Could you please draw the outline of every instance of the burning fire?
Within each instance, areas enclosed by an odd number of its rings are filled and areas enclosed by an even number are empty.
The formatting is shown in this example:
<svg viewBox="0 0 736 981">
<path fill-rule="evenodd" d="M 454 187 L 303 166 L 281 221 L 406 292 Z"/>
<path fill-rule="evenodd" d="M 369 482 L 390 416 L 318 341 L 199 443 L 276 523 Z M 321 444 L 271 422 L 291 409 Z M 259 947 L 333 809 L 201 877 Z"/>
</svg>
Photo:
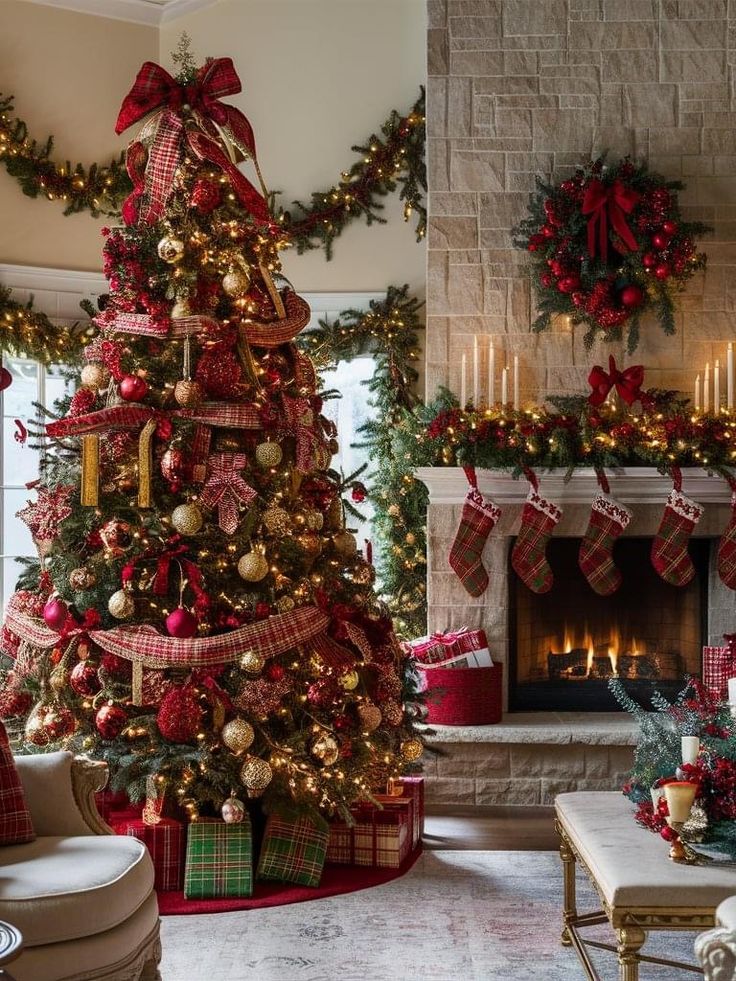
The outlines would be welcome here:
<svg viewBox="0 0 736 981">
<path fill-rule="evenodd" d="M 594 660 L 607 655 L 610 661 L 612 675 L 617 676 L 619 654 L 623 653 L 637 655 L 644 653 L 644 645 L 634 637 L 627 637 L 623 635 L 617 626 L 611 627 L 609 638 L 596 644 L 588 624 L 584 623 L 582 628 L 572 629 L 565 623 L 562 643 L 556 638 L 550 636 L 546 645 L 547 649 L 552 652 L 556 651 L 568 654 L 575 650 L 587 652 L 587 676 L 591 677 L 594 672 Z"/>
</svg>

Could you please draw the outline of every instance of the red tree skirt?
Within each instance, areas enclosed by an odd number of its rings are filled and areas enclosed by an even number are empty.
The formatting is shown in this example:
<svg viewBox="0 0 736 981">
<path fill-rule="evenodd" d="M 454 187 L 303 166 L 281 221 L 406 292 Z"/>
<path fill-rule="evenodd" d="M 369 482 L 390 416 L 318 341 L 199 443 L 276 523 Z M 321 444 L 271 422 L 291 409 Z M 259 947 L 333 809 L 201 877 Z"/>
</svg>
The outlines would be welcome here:
<svg viewBox="0 0 736 981">
<path fill-rule="evenodd" d="M 253 896 L 246 898 L 236 898 L 205 900 L 186 900 L 182 891 L 158 892 L 159 911 L 161 915 L 175 915 L 216 913 L 277 906 L 330 897 L 381 885 L 402 876 L 411 868 L 421 852 L 420 846 L 396 869 L 341 865 L 330 865 L 325 867 L 319 887 L 315 888 L 275 883 L 256 883 Z"/>
</svg>

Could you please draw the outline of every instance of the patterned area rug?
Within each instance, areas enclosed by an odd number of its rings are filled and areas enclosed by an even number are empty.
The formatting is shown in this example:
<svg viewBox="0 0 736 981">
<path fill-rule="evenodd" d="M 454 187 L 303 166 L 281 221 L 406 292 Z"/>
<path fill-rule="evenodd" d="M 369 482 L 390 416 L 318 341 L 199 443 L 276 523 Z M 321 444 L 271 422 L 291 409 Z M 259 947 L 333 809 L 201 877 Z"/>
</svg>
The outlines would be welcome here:
<svg viewBox="0 0 736 981">
<path fill-rule="evenodd" d="M 161 970 L 163 981 L 477 981 L 583 981 L 585 976 L 573 951 L 560 945 L 562 878 L 559 858 L 554 852 L 426 851 L 405 877 L 369 890 L 296 905 L 206 916 L 167 917 L 162 920 L 163 960 Z M 646 949 L 657 956 L 693 962 L 693 934 L 656 934 Z M 641 981 L 678 981 L 692 975 L 655 965 L 642 965 Z M 595 951 L 594 960 L 605 981 L 615 981 L 618 975 L 616 955 Z M 580 883 L 579 909 L 598 909 L 595 897 Z M 611 940 L 603 927 L 588 932 L 595 939 Z"/>
</svg>

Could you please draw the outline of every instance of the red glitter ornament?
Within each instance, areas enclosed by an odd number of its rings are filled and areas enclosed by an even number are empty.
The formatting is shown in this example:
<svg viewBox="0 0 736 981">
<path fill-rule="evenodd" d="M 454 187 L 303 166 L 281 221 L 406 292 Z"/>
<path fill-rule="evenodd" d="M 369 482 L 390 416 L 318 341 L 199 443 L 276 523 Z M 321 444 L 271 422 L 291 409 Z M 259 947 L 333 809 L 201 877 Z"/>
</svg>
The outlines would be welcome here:
<svg viewBox="0 0 736 981">
<path fill-rule="evenodd" d="M 202 386 L 209 397 L 214 398 L 234 398 L 239 396 L 242 383 L 242 369 L 236 352 L 214 348 L 203 353 L 198 362 L 195 375 L 196 379 Z"/>
<path fill-rule="evenodd" d="M 178 688 L 174 688 L 163 697 L 156 719 L 157 725 L 164 738 L 171 742 L 178 743 L 185 743 L 194 741 L 200 729 L 203 717 L 203 711 L 199 703 L 196 691 L 191 685 Z"/>
<path fill-rule="evenodd" d="M 663 221 L 662 229 L 667 235 L 671 236 L 675 234 L 678 230 L 678 226 L 676 222 L 671 220 Z"/>
<path fill-rule="evenodd" d="M 97 712 L 95 718 L 95 725 L 102 738 L 106 740 L 111 740 L 118 737 L 127 723 L 127 716 L 125 712 L 121 707 L 112 703 L 108 703 L 101 706 Z"/>
<path fill-rule="evenodd" d="M 671 270 L 670 266 L 666 263 L 661 263 L 655 267 L 654 272 L 655 277 L 661 281 L 666 280 L 671 274 Z"/>
<path fill-rule="evenodd" d="M 660 250 L 664 250 L 669 245 L 670 237 L 663 232 L 656 232 L 652 237 L 651 242 L 654 247 Z"/>
<path fill-rule="evenodd" d="M 266 668 L 264 673 L 267 679 L 271 681 L 276 682 L 283 680 L 285 673 L 285 669 L 280 664 L 274 663 L 270 663 Z"/>
<path fill-rule="evenodd" d="M 361 503 L 365 500 L 367 493 L 365 486 L 357 482 L 352 488 L 351 495 L 352 500 L 357 503 Z"/>
<path fill-rule="evenodd" d="M 76 694 L 82 697 L 88 697 L 97 694 L 101 688 L 101 683 L 98 675 L 96 666 L 85 660 L 77 663 L 72 670 L 69 676 L 69 685 Z"/>
<path fill-rule="evenodd" d="M 192 191 L 190 200 L 192 205 L 202 214 L 209 214 L 220 205 L 222 199 L 221 194 L 220 185 L 210 180 L 204 178 L 200 178 L 195 181 Z"/>
</svg>

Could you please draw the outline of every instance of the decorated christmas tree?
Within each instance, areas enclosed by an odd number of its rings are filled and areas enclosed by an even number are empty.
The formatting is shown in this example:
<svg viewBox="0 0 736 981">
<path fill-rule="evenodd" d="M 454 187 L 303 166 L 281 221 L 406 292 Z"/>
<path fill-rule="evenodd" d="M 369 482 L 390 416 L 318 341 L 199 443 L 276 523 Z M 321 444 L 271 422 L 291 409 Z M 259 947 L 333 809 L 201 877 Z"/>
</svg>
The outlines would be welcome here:
<svg viewBox="0 0 736 981">
<path fill-rule="evenodd" d="M 153 63 L 144 64 L 119 113 L 117 133 L 143 120 L 143 128 L 127 149 L 127 167 L 135 188 L 123 207 L 123 224 L 105 231 L 104 266 L 111 292 L 96 322 L 100 332 L 85 350 L 80 386 L 47 427 L 40 486 L 20 516 L 30 526 L 40 557 L 9 602 L 1 640 L 5 669 L 0 696 L 0 716 L 25 719 L 25 742 L 31 750 L 72 749 L 109 762 L 113 785 L 139 800 L 151 782 L 191 814 L 217 813 L 231 795 L 263 796 L 265 807 L 336 813 L 380 787 L 422 752 L 410 724 L 412 689 L 391 623 L 373 590 L 374 570 L 345 525 L 344 482 L 330 464 L 337 447 L 335 428 L 324 418 L 313 364 L 293 342 L 309 321 L 309 308 L 281 275 L 280 253 L 289 243 L 269 207 L 249 121 L 221 99 L 241 90 L 230 59 L 211 60 L 196 70 L 185 48 L 179 51 L 176 79 Z M 254 184 L 235 166 L 245 160 L 255 173 Z"/>
</svg>

